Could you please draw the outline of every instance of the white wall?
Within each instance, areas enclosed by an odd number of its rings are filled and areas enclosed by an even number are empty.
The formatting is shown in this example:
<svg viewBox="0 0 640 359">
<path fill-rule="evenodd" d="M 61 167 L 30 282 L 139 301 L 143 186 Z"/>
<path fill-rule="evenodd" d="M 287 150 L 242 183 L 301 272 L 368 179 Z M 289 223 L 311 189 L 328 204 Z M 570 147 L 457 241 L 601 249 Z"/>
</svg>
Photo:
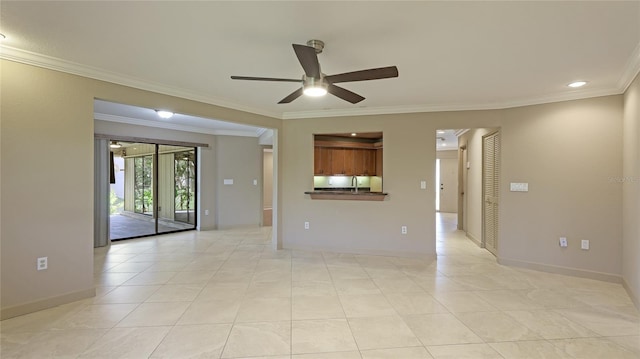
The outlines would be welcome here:
<svg viewBox="0 0 640 359">
<path fill-rule="evenodd" d="M 640 188 L 640 77 L 637 76 L 625 94 L 624 101 L 624 127 L 623 150 L 623 172 L 621 178 L 611 178 L 623 188 L 623 215 L 622 272 L 625 285 L 636 306 L 640 309 Z"/>
</svg>

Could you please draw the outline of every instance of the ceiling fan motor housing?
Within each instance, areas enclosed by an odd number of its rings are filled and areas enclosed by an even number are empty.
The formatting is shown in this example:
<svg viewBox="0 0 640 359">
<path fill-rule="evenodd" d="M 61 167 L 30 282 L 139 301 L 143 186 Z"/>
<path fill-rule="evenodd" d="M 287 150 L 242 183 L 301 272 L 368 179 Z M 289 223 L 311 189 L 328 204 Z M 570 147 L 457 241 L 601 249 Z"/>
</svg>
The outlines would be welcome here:
<svg viewBox="0 0 640 359">
<path fill-rule="evenodd" d="M 307 41 L 306 45 L 312 47 L 315 49 L 316 53 L 317 54 L 322 53 L 323 50 L 325 45 L 323 41 L 314 39 L 312 40 Z"/>
</svg>

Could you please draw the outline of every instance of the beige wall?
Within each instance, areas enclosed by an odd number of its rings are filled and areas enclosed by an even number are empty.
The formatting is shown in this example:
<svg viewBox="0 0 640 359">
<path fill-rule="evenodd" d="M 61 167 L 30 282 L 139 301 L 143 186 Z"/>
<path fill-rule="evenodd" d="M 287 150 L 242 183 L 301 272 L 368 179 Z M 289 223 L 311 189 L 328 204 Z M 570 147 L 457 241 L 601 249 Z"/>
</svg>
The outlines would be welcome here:
<svg viewBox="0 0 640 359">
<path fill-rule="evenodd" d="M 452 149 L 454 150 L 450 150 L 436 151 L 436 158 L 439 159 L 458 159 L 458 153 L 457 149 Z"/>
<path fill-rule="evenodd" d="M 483 208 L 482 189 L 482 151 L 483 141 L 482 137 L 497 130 L 497 129 L 478 128 L 471 129 L 461 136 L 459 140 L 459 146 L 467 145 L 467 160 L 470 164 L 468 169 L 465 167 L 467 181 L 465 193 L 464 214 L 464 222 L 463 227 L 468 238 L 480 245 L 482 240 L 482 212 Z"/>
<path fill-rule="evenodd" d="M 49 298 L 56 304 L 93 295 L 93 99 L 81 78 L 4 61 L 1 64 L 1 147 L 2 167 L 1 196 L 2 218 L 1 289 L 2 317 L 21 312 L 16 306 L 27 305 L 32 311 L 44 308 L 37 301 Z M 48 270 L 36 271 L 37 257 L 48 257 Z"/>
<path fill-rule="evenodd" d="M 501 127 L 502 142 L 500 207 L 499 258 L 501 263 L 535 266 L 542 265 L 549 269 L 584 275 L 588 272 L 597 277 L 608 278 L 621 275 L 622 205 L 622 187 L 608 181 L 610 176 L 620 176 L 622 172 L 622 96 L 609 96 L 590 99 L 524 107 L 504 110 L 505 119 Z M 509 192 L 509 182 L 529 182 L 529 192 Z M 560 236 L 566 236 L 570 245 L 566 248 L 560 248 L 558 242 Z M 580 250 L 581 239 L 590 240 L 590 251 Z M 572 269 L 580 269 L 580 274 Z"/>
<path fill-rule="evenodd" d="M 284 121 L 75 76 L 3 60 L 1 76 L 1 209 L 1 297 L 3 318 L 88 296 L 93 293 L 93 120 L 93 98 L 152 108 L 168 108 L 176 112 L 278 129 L 275 142 L 278 211 L 274 229 L 283 246 L 291 248 L 315 248 L 348 252 L 435 256 L 434 190 L 420 190 L 421 179 L 432 185 L 435 174 L 435 130 L 439 128 L 477 128 L 500 127 L 502 132 L 501 225 L 498 257 L 501 262 L 613 279 L 622 274 L 622 186 L 608 181 L 611 176 L 622 175 L 622 95 L 503 110 L 405 114 L 294 120 Z M 313 188 L 313 133 L 360 132 L 383 131 L 385 140 L 384 161 L 384 190 L 390 194 L 384 202 L 310 200 L 303 192 Z M 624 254 L 625 278 L 637 295 L 637 254 Z M 529 193 L 511 193 L 506 190 L 512 181 L 530 182 Z M 625 232 L 625 245 L 638 249 L 637 230 L 630 226 Z M 36 273 L 35 258 L 49 256 L 49 270 Z M 637 106 L 627 106 L 627 118 L 637 130 Z M 560 235 L 568 235 L 571 247 L 561 251 L 556 242 Z M 579 250 L 577 239 L 590 239 L 592 250 L 584 252 Z M 260 178 L 260 174 L 242 176 L 220 172 L 216 178 Z M 637 164 L 637 153 L 629 144 L 624 151 Z M 638 196 L 629 203 L 637 218 Z M 400 235 L 401 225 L 408 225 L 408 235 Z M 261 151 L 256 142 L 255 158 L 261 158 Z M 310 221 L 310 230 L 304 230 L 303 221 Z M 627 94 L 629 104 L 638 96 Z"/>
<path fill-rule="evenodd" d="M 264 151 L 263 158 L 263 208 L 272 208 L 273 204 L 273 151 Z"/>
<path fill-rule="evenodd" d="M 216 180 L 217 202 L 217 220 L 219 229 L 246 226 L 259 226 L 262 220 L 262 187 L 259 182 L 262 177 L 262 163 L 263 151 L 256 138 L 244 137 L 219 136 L 216 145 L 216 153 L 217 169 Z M 227 185 L 223 183 L 225 179 L 233 179 L 233 185 Z M 255 186 L 253 180 L 257 181 Z"/>
<path fill-rule="evenodd" d="M 502 157 L 499 261 L 503 263 L 619 281 L 621 273 L 621 188 L 607 182 L 609 175 L 621 174 L 622 95 L 494 111 L 474 111 L 309 119 L 284 122 L 283 151 L 284 170 L 282 183 L 287 190 L 283 195 L 283 245 L 288 248 L 306 248 L 369 253 L 409 254 L 435 255 L 434 191 L 419 189 L 419 182 L 424 179 L 433 184 L 435 155 L 434 131 L 438 128 L 502 128 Z M 384 191 L 390 194 L 384 202 L 364 202 L 312 200 L 302 192 L 312 190 L 313 153 L 312 146 L 313 133 L 383 131 L 385 140 L 384 164 Z M 529 182 L 529 193 L 513 193 L 508 191 L 508 182 Z M 559 236 L 568 236 L 570 248 L 561 251 L 558 245 Z M 579 245 L 579 239 L 590 239 L 591 251 L 581 251 Z M 401 225 L 407 225 L 409 234 L 404 236 L 399 233 Z M 310 221 L 310 230 L 304 230 L 304 221 Z"/>
<path fill-rule="evenodd" d="M 639 224 L 640 214 L 640 86 L 640 76 L 636 78 L 626 92 L 624 99 L 624 112 L 623 165 L 622 177 L 618 181 L 623 190 L 623 239 L 622 272 L 625 286 L 633 299 L 637 307 L 640 308 L 640 228 Z"/>
<path fill-rule="evenodd" d="M 8 61 L 1 60 L 1 110 L 0 153 L 2 166 L 1 181 L 1 235 L 2 246 L 0 270 L 1 312 L 0 317 L 5 318 L 33 311 L 93 295 L 93 138 L 94 134 L 93 109 L 94 98 L 151 108 L 169 108 L 175 112 L 277 129 L 282 125 L 280 120 L 81 77 Z M 36 272 L 36 257 L 47 256 L 49 260 L 49 270 Z"/>
<path fill-rule="evenodd" d="M 436 150 L 434 131 L 439 128 L 465 128 L 471 126 L 498 126 L 501 116 L 499 111 L 471 111 L 463 112 L 405 114 L 294 120 L 284 121 L 282 141 L 283 171 L 281 184 L 286 190 L 282 195 L 283 244 L 285 248 L 307 248 L 350 252 L 404 255 L 420 255 L 435 258 L 435 194 L 434 187 Z M 303 192 L 313 190 L 313 134 L 348 132 L 373 132 L 382 131 L 384 138 L 384 191 L 390 194 L 383 202 L 312 200 Z M 419 183 L 423 180 L 427 181 L 427 189 L 421 191 Z M 408 228 L 408 235 L 402 235 L 400 228 L 405 224 Z M 304 230 L 304 221 L 310 221 L 310 230 Z"/>
</svg>

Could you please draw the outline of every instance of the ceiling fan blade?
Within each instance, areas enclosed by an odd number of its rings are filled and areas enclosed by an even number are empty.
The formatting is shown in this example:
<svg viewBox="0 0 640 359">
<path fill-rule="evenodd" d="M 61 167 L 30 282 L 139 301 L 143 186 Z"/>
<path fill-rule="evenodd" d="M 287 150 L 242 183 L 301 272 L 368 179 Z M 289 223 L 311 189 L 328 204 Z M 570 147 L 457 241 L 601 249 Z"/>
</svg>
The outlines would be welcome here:
<svg viewBox="0 0 640 359">
<path fill-rule="evenodd" d="M 300 88 L 289 95 L 280 101 L 279 100 L 278 104 L 282 104 L 289 103 L 301 96 L 303 93 L 303 89 L 302 87 Z"/>
<path fill-rule="evenodd" d="M 387 78 L 398 77 L 398 70 L 396 66 L 390 66 L 388 67 L 376 68 L 345 73 L 327 76 L 324 77 L 325 80 L 332 83 L 349 82 L 371 80 L 382 79 Z"/>
<path fill-rule="evenodd" d="M 320 67 L 317 56 L 316 49 L 312 47 L 304 45 L 292 44 L 297 57 L 304 70 L 307 77 L 317 78 L 316 79 L 320 78 Z"/>
<path fill-rule="evenodd" d="M 231 79 L 236 80 L 245 80 L 262 81 L 266 81 L 287 82 L 296 82 L 300 83 L 303 81 L 300 79 L 290 79 L 276 78 L 258 77 L 238 76 L 231 76 Z"/>
<path fill-rule="evenodd" d="M 344 100 L 353 104 L 357 103 L 365 99 L 365 98 L 355 93 L 345 89 L 332 84 L 328 83 L 327 91 L 332 94 Z"/>
</svg>

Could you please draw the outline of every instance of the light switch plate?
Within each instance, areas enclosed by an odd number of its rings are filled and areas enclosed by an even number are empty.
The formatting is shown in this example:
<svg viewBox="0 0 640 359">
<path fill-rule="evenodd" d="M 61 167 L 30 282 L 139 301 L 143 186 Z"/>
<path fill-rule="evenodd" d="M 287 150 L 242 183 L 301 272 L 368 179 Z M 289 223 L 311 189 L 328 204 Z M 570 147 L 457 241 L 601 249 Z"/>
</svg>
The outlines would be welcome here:
<svg viewBox="0 0 640 359">
<path fill-rule="evenodd" d="M 426 189 L 426 181 L 421 181 L 420 184 L 420 188 L 422 189 Z"/>
<path fill-rule="evenodd" d="M 510 183 L 510 191 L 513 192 L 528 192 L 528 183 Z"/>
<path fill-rule="evenodd" d="M 589 240 L 581 240 L 581 249 L 585 250 L 589 250 L 589 246 L 590 246 Z"/>
<path fill-rule="evenodd" d="M 224 185 L 232 185 L 234 184 L 234 180 L 232 179 L 224 179 L 223 182 Z"/>
</svg>

